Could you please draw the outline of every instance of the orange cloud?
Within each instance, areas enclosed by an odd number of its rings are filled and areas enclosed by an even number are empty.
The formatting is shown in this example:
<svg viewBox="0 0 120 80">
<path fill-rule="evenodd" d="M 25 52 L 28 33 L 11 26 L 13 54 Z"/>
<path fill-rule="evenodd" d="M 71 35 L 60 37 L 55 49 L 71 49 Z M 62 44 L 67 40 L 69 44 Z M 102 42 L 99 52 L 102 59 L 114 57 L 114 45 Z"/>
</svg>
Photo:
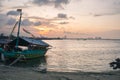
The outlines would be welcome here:
<svg viewBox="0 0 120 80">
<path fill-rule="evenodd" d="M 49 30 L 48 28 L 35 27 L 33 27 L 39 31 L 37 33 L 41 35 L 45 35 L 48 34 Z"/>
</svg>

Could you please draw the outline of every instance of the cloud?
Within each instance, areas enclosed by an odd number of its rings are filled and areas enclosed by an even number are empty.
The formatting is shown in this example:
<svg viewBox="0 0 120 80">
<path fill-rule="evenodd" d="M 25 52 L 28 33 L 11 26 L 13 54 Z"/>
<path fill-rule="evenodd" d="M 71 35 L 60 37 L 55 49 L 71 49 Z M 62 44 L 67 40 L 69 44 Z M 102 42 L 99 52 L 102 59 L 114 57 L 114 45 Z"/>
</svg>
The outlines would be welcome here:
<svg viewBox="0 0 120 80">
<path fill-rule="evenodd" d="M 56 25 L 49 21 L 45 21 L 41 22 L 42 24 L 41 25 L 46 27 L 53 28 L 54 26 L 54 29 Z"/>
<path fill-rule="evenodd" d="M 25 18 L 38 20 L 42 22 L 42 21 L 45 22 L 43 21 L 47 22 L 45 21 L 50 22 L 59 21 L 64 19 L 65 20 L 72 19 L 76 19 L 72 16 L 69 17 L 67 14 L 62 13 L 58 13 L 56 17 L 47 19 L 48 18 L 34 16 L 26 17 L 22 17 Z"/>
<path fill-rule="evenodd" d="M 72 16 L 68 17 L 71 19 L 75 19 L 76 18 Z"/>
<path fill-rule="evenodd" d="M 67 19 L 67 14 L 60 13 L 56 16 L 59 18 L 62 18 Z"/>
<path fill-rule="evenodd" d="M 119 5 L 120 7 L 120 0 L 114 0 L 113 3 L 113 4 L 118 6 Z"/>
<path fill-rule="evenodd" d="M 9 16 L 8 16 L 4 14 L 0 14 L 0 27 L 9 26 L 10 25 L 14 25 L 16 22 L 16 18 Z M 21 26 L 33 26 L 31 25 L 37 26 L 41 25 L 41 22 L 39 20 L 32 22 L 34 21 L 30 21 L 30 19 L 23 19 L 21 22 Z"/>
<path fill-rule="evenodd" d="M 41 17 L 33 16 L 29 16 L 31 17 L 24 17 L 22 18 L 33 19 L 41 21 L 52 21 L 52 19 L 48 19 Z"/>
<path fill-rule="evenodd" d="M 62 13 L 58 13 L 56 17 L 47 19 L 48 18 L 40 17 L 32 16 L 28 17 L 24 17 L 22 18 L 33 19 L 34 20 L 35 18 L 36 22 L 33 22 L 33 25 L 36 26 L 41 26 L 52 27 L 50 28 L 54 27 L 54 29 L 56 25 L 56 29 L 58 24 L 63 24 L 61 25 L 66 24 L 68 24 L 70 22 L 66 20 L 72 19 L 76 19 L 74 17 L 70 16 L 70 17 L 66 14 Z"/>
<path fill-rule="evenodd" d="M 9 26 L 10 25 L 14 25 L 16 23 L 16 19 L 8 16 L 4 14 L 0 14 L 0 27 Z"/>
<path fill-rule="evenodd" d="M 31 6 L 24 5 L 22 6 L 18 6 L 10 7 L 13 9 L 21 9 L 30 7 Z"/>
<path fill-rule="evenodd" d="M 35 23 L 34 21 L 34 26 L 40 26 L 41 25 L 42 26 L 51 27 L 51 28 L 56 26 L 53 22 L 57 20 L 58 19 L 48 19 L 41 17 L 32 16 L 30 17 L 25 17 L 23 18 L 34 19 L 37 21 Z"/>
<path fill-rule="evenodd" d="M 3 7 L 2 2 L 3 0 L 0 0 L 0 13 L 2 10 L 2 5 Z"/>
<path fill-rule="evenodd" d="M 55 8 L 60 8 L 58 7 L 63 8 L 62 4 L 63 5 L 65 5 L 69 3 L 69 0 L 55 0 L 54 4 L 55 2 Z"/>
<path fill-rule="evenodd" d="M 6 13 L 8 14 L 6 15 L 18 16 L 19 14 L 19 12 L 15 11 L 10 11 Z"/>
<path fill-rule="evenodd" d="M 70 22 L 61 22 L 58 24 L 68 24 Z"/>
<path fill-rule="evenodd" d="M 112 13 L 103 13 L 95 14 L 91 14 L 95 17 L 106 16 L 107 16 L 120 14 L 120 12 L 114 13 L 116 12 Z"/>
<path fill-rule="evenodd" d="M 33 0 L 33 3 L 39 5 L 39 6 L 51 4 L 51 1 L 49 0 Z"/>
<path fill-rule="evenodd" d="M 4 0 L 0 0 L 0 8 L 2 5 L 2 1 Z"/>
<path fill-rule="evenodd" d="M 42 24 L 39 20 L 38 22 L 36 22 L 35 21 L 34 26 L 40 26 Z"/>
<path fill-rule="evenodd" d="M 7 25 L 12 25 L 16 23 L 16 19 L 13 18 L 9 18 L 7 22 Z"/>
<path fill-rule="evenodd" d="M 58 13 L 56 18 L 54 18 L 58 20 L 62 19 L 60 20 L 67 19 L 76 19 L 72 16 L 68 16 L 67 14 L 62 13 Z"/>
<path fill-rule="evenodd" d="M 6 26 L 4 25 L 7 23 L 8 17 L 4 14 L 0 14 L 0 27 Z"/>
<path fill-rule="evenodd" d="M 25 26 L 29 26 L 33 24 L 33 22 L 28 19 L 24 19 L 21 23 L 21 25 Z"/>
<path fill-rule="evenodd" d="M 63 5 L 67 5 L 69 2 L 69 0 L 33 0 L 32 3 L 37 5 L 40 6 L 45 6 L 43 5 L 48 6 L 54 6 L 56 8 L 63 8 Z"/>
<path fill-rule="evenodd" d="M 69 22 L 65 20 L 71 19 L 66 15 L 68 14 L 60 13 L 56 15 L 58 16 L 50 19 L 49 19 L 42 17 L 30 16 L 32 17 L 24 17 L 23 15 L 22 19 L 23 18 L 21 22 L 21 26 L 39 26 L 53 28 L 57 28 L 57 25 L 61 24 L 62 25 L 70 23 Z M 2 22 L 0 25 L 1 26 L 3 26 L 3 24 L 7 26 L 12 25 L 14 25 L 16 21 L 16 18 L 13 16 L 17 16 L 19 14 L 15 12 L 18 12 L 16 11 L 9 11 L 6 16 L 5 14 L 3 16 L 3 13 L 0 17 L 0 21 Z M 8 15 L 14 15 L 12 16 L 7 16 Z"/>
<path fill-rule="evenodd" d="M 51 27 L 51 28 L 55 26 L 57 26 L 51 22 L 54 20 L 38 17 L 33 16 L 31 17 L 23 17 L 28 19 L 24 19 L 22 22 L 22 25 L 25 26 L 31 26 L 32 25 L 37 26 L 41 26 L 44 27 L 42 26 L 47 27 Z M 30 19 L 35 19 L 37 21 L 33 21 L 35 22 L 28 20 Z"/>
<path fill-rule="evenodd" d="M 95 3 L 99 5 L 95 5 L 98 7 L 92 8 L 96 10 L 94 11 L 95 12 L 91 11 L 92 14 L 89 14 L 95 16 L 96 17 L 105 16 L 118 15 L 120 14 L 120 0 L 96 0 L 96 2 Z"/>
</svg>

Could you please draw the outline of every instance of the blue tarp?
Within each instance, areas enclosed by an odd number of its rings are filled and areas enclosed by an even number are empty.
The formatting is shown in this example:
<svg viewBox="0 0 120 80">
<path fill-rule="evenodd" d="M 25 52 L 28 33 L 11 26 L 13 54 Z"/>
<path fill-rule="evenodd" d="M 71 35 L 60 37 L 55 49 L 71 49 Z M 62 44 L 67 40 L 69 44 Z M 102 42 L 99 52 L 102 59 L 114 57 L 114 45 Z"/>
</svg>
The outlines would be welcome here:
<svg viewBox="0 0 120 80">
<path fill-rule="evenodd" d="M 19 40 L 19 44 L 17 44 L 22 46 L 33 45 L 37 45 L 47 47 L 50 45 L 45 42 L 41 40 L 33 39 L 25 37 L 20 37 Z M 15 45 L 17 40 L 17 38 L 12 41 L 7 44 L 11 45 Z"/>
<path fill-rule="evenodd" d="M 50 45 L 45 42 L 41 40 L 32 39 L 24 37 L 25 38 L 21 38 L 23 39 L 31 44 L 40 45 L 44 46 L 48 46 Z"/>
</svg>

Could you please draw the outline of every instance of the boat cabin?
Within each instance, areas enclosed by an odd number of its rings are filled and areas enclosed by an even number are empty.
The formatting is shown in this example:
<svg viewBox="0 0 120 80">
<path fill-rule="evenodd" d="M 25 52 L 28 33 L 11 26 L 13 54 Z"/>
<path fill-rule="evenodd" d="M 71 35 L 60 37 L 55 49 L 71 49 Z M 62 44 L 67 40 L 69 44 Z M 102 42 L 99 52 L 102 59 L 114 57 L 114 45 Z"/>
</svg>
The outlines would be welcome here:
<svg viewBox="0 0 120 80">
<path fill-rule="evenodd" d="M 6 46 L 5 50 L 9 51 L 14 50 L 22 51 L 23 50 L 34 50 L 47 49 L 49 46 L 50 45 L 46 43 L 41 40 L 38 40 L 25 37 L 19 37 L 19 41 L 17 49 L 16 46 L 17 38 L 9 42 Z"/>
</svg>

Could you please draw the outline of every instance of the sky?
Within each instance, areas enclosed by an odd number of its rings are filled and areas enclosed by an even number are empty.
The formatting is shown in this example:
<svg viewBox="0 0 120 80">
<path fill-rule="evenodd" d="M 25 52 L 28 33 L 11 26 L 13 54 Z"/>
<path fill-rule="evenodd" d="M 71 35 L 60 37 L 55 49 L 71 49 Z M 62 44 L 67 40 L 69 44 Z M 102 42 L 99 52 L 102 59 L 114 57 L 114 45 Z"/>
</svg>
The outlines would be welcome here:
<svg viewBox="0 0 120 80">
<path fill-rule="evenodd" d="M 17 12 L 17 9 L 22 9 L 22 17 L 20 35 L 23 36 L 31 36 L 31 35 L 24 32 L 23 29 L 23 28 L 28 31 L 35 35 L 37 37 L 62 37 L 66 36 L 69 38 L 83 38 L 98 37 L 114 39 L 120 39 L 120 0 L 0 0 L 0 33 L 4 33 L 4 35 L 9 35 L 11 32 L 15 24 L 19 19 L 19 12 Z M 13 33 L 13 35 L 16 35 L 17 31 L 17 27 Z"/>
</svg>

